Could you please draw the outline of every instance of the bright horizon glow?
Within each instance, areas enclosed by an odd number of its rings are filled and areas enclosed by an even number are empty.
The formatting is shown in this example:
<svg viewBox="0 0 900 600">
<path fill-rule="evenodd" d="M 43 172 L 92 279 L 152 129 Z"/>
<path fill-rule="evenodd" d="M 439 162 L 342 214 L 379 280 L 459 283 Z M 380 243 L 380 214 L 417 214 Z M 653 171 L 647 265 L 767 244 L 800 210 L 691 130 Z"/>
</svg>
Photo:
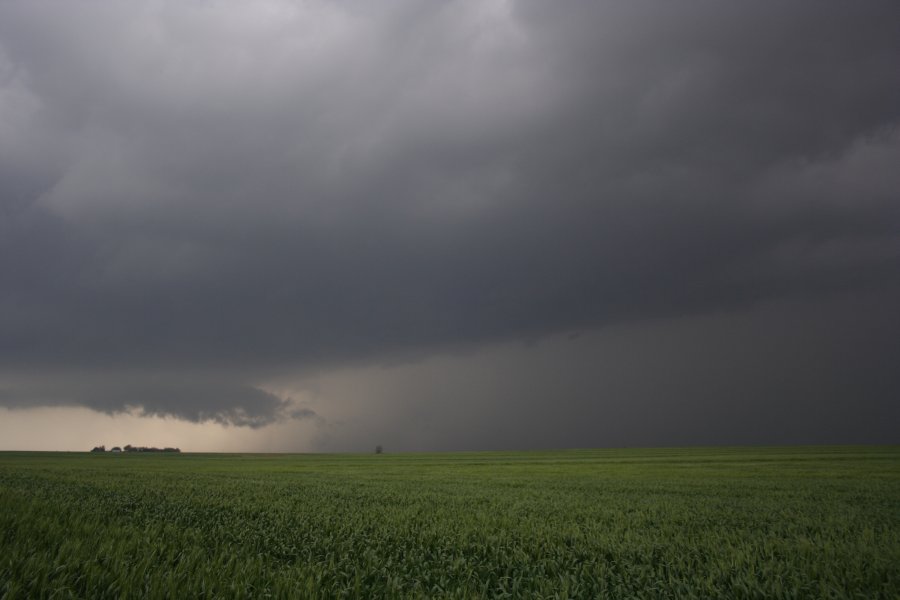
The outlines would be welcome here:
<svg viewBox="0 0 900 600">
<path fill-rule="evenodd" d="M 195 423 L 177 419 L 124 413 L 110 415 L 78 407 L 43 407 L 28 409 L 12 409 L 0 408 L 0 451 L 56 451 L 73 452 L 88 451 L 96 445 L 105 445 L 107 449 L 128 444 L 135 446 L 178 447 L 184 452 L 250 452 L 309 451 L 308 443 L 309 433 L 303 431 L 305 426 L 295 421 L 271 425 L 256 429 L 223 425 L 216 423 Z"/>
</svg>

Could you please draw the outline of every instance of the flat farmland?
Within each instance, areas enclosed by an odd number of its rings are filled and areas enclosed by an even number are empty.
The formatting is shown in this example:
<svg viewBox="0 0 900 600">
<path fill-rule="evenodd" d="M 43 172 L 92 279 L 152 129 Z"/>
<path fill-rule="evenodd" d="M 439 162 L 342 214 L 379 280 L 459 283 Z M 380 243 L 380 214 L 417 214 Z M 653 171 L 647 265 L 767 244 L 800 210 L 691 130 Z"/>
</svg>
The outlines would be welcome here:
<svg viewBox="0 0 900 600">
<path fill-rule="evenodd" d="M 772 448 L 632 449 L 490 453 L 346 455 L 300 455 L 0 453 L 0 598 L 418 598 L 900 598 L 900 447 L 792 447 Z"/>
</svg>

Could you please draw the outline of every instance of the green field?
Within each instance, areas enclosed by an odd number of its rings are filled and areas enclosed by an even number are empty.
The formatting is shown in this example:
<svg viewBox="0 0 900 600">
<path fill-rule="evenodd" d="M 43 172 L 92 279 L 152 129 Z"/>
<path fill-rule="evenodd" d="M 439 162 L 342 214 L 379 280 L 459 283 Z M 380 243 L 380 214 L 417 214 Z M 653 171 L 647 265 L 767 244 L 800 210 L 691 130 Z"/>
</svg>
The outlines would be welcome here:
<svg viewBox="0 0 900 600">
<path fill-rule="evenodd" d="M 792 448 L 627 449 L 545 452 L 369 455 L 101 455 L 57 453 L 0 453 L 0 598 L 374 597 L 707 598 L 900 598 L 900 447 Z"/>
</svg>

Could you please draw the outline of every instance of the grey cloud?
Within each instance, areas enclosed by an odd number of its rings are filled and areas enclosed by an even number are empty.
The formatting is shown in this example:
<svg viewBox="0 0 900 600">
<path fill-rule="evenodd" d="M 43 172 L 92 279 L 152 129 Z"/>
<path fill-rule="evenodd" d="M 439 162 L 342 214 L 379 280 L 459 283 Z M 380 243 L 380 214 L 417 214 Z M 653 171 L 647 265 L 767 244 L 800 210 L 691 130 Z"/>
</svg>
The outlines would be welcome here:
<svg viewBox="0 0 900 600">
<path fill-rule="evenodd" d="M 174 373 L 64 372 L 46 376 L 5 375 L 6 386 L 0 389 L 0 404 L 15 408 L 25 408 L 36 405 L 51 406 L 83 406 L 109 414 L 128 412 L 148 416 L 171 417 L 199 423 L 213 422 L 225 425 L 261 427 L 283 419 L 312 419 L 323 422 L 313 409 L 296 405 L 290 398 L 283 398 L 262 389 L 238 382 L 229 381 L 226 375 L 218 374 L 213 378 L 203 379 L 193 372 L 188 379 Z"/>
<path fill-rule="evenodd" d="M 893 362 L 900 351 L 896 306 L 900 289 L 891 294 L 836 295 L 823 302 L 777 301 L 742 311 L 623 324 L 576 336 L 552 336 L 534 344 L 496 344 L 474 351 L 385 368 L 356 368 L 307 380 L 308 392 L 327 413 L 330 425 L 317 431 L 319 449 L 369 451 L 378 443 L 393 451 L 684 445 L 895 443 L 900 407 L 894 400 L 900 379 Z"/>
<path fill-rule="evenodd" d="M 273 2 L 247 4 L 151 2 L 62 5 L 3 3 L 0 10 L 0 363 L 10 375 L 40 368 L 64 380 L 74 368 L 95 374 L 89 386 L 102 392 L 105 380 L 138 369 L 148 381 L 229 382 L 229 392 L 158 393 L 152 384 L 132 399 L 150 413 L 255 424 L 285 413 L 275 398 L 253 392 L 253 383 L 290 373 L 412 360 L 452 350 L 665 317 L 712 314 L 783 298 L 806 299 L 891 288 L 900 269 L 895 240 L 900 223 L 895 163 L 900 154 L 899 19 L 897 2 L 692 3 L 689 7 L 659 2 L 581 2 L 559 6 L 536 2 L 338 4 Z M 72 400 L 103 410 L 124 406 L 121 394 L 93 392 Z"/>
</svg>

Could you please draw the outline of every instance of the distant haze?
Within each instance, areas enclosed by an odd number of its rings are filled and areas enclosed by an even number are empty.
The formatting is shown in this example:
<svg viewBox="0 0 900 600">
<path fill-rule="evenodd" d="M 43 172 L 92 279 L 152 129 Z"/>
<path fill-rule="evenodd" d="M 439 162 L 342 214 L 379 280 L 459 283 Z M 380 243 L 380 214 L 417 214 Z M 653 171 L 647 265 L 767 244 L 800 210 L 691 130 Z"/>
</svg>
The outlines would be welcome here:
<svg viewBox="0 0 900 600">
<path fill-rule="evenodd" d="M 546 2 L 527 0 L 339 2 L 134 0 L 58 3 L 0 2 L 0 448 L 89 449 L 96 444 L 172 445 L 187 450 L 426 450 L 704 444 L 900 443 L 900 4 L 895 0 L 864 2 Z"/>
</svg>

